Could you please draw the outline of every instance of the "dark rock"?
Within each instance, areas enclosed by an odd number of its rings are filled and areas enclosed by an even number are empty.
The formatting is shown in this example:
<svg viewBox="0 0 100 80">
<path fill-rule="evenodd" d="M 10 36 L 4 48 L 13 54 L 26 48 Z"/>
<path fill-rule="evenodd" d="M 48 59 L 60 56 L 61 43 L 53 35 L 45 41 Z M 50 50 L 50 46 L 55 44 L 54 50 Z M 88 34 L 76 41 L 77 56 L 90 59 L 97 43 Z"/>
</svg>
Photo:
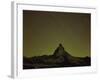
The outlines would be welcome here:
<svg viewBox="0 0 100 80">
<path fill-rule="evenodd" d="M 63 44 L 59 44 L 58 48 L 55 50 L 53 55 L 49 55 L 37 56 L 29 58 L 25 57 L 23 57 L 23 69 L 32 69 L 43 68 L 47 68 L 62 67 L 68 67 L 83 66 L 90 66 L 91 64 L 91 58 L 89 57 L 82 57 L 84 58 L 79 57 L 75 57 L 71 55 L 67 52 L 65 50 L 63 46 L 61 45 Z"/>
</svg>

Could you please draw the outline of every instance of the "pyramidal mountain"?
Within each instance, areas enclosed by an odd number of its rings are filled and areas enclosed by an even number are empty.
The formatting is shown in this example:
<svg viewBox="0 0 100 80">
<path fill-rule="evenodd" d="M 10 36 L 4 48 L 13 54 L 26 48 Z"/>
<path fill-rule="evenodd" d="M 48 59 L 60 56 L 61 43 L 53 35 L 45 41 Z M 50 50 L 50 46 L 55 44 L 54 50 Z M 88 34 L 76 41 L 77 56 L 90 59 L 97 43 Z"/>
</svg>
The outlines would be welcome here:
<svg viewBox="0 0 100 80">
<path fill-rule="evenodd" d="M 56 50 L 55 50 L 53 55 L 49 55 L 37 56 L 28 58 L 24 56 L 23 59 L 23 69 L 31 69 L 46 68 L 50 68 L 65 67 L 72 67 L 87 66 L 91 66 L 91 58 L 86 56 L 87 57 L 75 57 L 71 55 L 67 52 L 65 50 L 63 46 L 61 45 L 63 44 L 59 44 L 59 45 Z"/>
</svg>

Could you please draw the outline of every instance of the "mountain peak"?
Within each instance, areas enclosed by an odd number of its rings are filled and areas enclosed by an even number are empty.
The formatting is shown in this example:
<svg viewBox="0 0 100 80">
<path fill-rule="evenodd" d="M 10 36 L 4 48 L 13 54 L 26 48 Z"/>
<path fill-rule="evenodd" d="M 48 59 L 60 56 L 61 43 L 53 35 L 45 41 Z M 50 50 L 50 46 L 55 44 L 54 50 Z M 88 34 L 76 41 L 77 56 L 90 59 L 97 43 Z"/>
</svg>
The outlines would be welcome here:
<svg viewBox="0 0 100 80">
<path fill-rule="evenodd" d="M 61 42 L 59 45 L 60 46 L 62 46 Z"/>
<path fill-rule="evenodd" d="M 55 49 L 54 55 L 57 56 L 62 56 L 65 52 L 64 48 L 61 43 L 60 43 L 56 50 Z"/>
</svg>

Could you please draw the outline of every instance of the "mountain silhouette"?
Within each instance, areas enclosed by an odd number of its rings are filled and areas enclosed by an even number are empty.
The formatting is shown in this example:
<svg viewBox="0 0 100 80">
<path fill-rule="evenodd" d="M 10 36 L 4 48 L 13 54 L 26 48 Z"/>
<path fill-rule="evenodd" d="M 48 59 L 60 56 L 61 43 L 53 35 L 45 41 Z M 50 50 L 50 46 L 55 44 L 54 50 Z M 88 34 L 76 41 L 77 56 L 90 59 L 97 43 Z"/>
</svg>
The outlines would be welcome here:
<svg viewBox="0 0 100 80">
<path fill-rule="evenodd" d="M 87 57 L 75 57 L 71 55 L 67 52 L 65 50 L 63 46 L 61 45 L 63 44 L 59 44 L 59 45 L 55 51 L 54 51 L 53 55 L 49 55 L 37 56 L 28 58 L 24 56 L 23 59 L 23 69 L 31 69 L 46 68 L 50 68 L 65 67 L 71 67 L 86 66 L 90 66 L 91 64 L 91 58 L 86 56 Z"/>
</svg>

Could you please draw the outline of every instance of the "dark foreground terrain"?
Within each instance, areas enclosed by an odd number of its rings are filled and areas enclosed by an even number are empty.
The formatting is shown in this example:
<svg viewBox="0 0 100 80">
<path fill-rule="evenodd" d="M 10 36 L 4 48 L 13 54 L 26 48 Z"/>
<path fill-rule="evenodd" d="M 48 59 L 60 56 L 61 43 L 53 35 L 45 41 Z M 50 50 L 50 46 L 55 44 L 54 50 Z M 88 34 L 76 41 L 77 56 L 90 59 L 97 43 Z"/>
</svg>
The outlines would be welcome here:
<svg viewBox="0 0 100 80">
<path fill-rule="evenodd" d="M 63 46 L 60 44 L 59 45 L 59 46 L 55 51 L 53 55 L 49 55 L 37 56 L 28 58 L 24 56 L 23 59 L 23 69 L 31 69 L 46 68 L 50 68 L 65 67 L 71 67 L 86 66 L 90 66 L 91 64 L 91 58 L 89 57 L 76 57 L 72 56 L 67 52 L 65 51 Z"/>
</svg>

